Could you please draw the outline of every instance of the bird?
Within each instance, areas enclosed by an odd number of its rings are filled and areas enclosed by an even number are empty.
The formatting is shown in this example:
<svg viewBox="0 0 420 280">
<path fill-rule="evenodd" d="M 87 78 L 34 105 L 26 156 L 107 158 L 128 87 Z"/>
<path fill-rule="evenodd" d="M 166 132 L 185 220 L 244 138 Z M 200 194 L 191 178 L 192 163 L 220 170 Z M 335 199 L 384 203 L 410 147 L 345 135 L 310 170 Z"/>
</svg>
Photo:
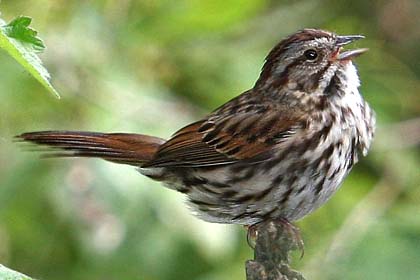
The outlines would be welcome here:
<svg viewBox="0 0 420 280">
<path fill-rule="evenodd" d="M 266 58 L 259 77 L 253 87 L 227 102 L 204 117 L 178 130 L 167 140 L 153 136 L 129 133 L 109 133 L 74 131 L 43 131 L 23 133 L 15 137 L 20 141 L 51 147 L 49 156 L 100 158 L 114 163 L 135 166 L 141 174 L 160 182 L 166 187 L 184 194 L 193 214 L 208 222 L 252 226 L 267 220 L 283 220 L 291 223 L 299 220 L 311 213 L 327 202 L 340 186 L 360 157 L 366 155 L 373 140 L 375 128 L 375 114 L 359 92 L 360 80 L 353 60 L 368 50 L 364 48 L 344 50 L 345 46 L 365 37 L 361 35 L 340 35 L 324 30 L 306 28 L 286 37 L 273 47 Z"/>
</svg>

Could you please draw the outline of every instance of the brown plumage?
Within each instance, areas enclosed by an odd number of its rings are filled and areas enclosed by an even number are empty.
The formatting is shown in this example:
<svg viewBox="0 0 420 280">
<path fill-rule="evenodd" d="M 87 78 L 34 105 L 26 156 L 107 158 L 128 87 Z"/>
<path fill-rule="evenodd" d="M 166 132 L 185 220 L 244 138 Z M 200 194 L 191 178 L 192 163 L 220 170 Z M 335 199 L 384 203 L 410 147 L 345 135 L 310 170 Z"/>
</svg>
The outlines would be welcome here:
<svg viewBox="0 0 420 280">
<path fill-rule="evenodd" d="M 51 154 L 58 157 L 95 157 L 100 158 L 117 163 L 139 166 L 144 163 L 151 160 L 161 144 L 165 142 L 163 139 L 146 135 L 121 133 L 100 133 L 90 132 L 68 131 L 44 131 L 40 132 L 24 133 L 17 138 L 41 145 L 45 145 L 61 149 Z"/>
<path fill-rule="evenodd" d="M 52 155 L 70 157 L 95 157 L 114 162 L 137 166 L 142 174 L 163 182 L 169 187 L 187 195 L 196 214 L 207 221 L 251 225 L 266 219 L 278 218 L 284 220 L 295 221 L 310 213 L 326 202 L 337 189 L 361 154 L 366 154 L 372 140 L 375 122 L 374 114 L 358 91 L 359 82 L 356 69 L 350 60 L 367 50 L 360 49 L 343 52 L 341 47 L 363 36 L 338 36 L 325 30 L 305 29 L 294 34 L 279 43 L 268 55 L 261 74 L 254 87 L 228 102 L 206 117 L 179 130 L 168 141 L 155 137 L 137 134 L 52 131 L 25 133 L 17 137 L 22 140 L 55 148 Z"/>
</svg>

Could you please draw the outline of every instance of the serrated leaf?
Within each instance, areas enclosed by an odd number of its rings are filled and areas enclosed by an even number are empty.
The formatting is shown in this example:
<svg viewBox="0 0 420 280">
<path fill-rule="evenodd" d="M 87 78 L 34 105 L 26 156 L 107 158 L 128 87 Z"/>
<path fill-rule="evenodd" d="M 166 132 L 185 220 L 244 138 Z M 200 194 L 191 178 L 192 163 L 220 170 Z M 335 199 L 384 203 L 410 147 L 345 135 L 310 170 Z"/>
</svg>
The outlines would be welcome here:
<svg viewBox="0 0 420 280">
<path fill-rule="evenodd" d="M 43 42 L 37 35 L 37 31 L 29 27 L 31 22 L 31 18 L 27 17 L 18 17 L 8 24 L 3 27 L 5 34 L 10 37 L 19 40 L 23 43 L 28 43 L 27 48 L 33 48 L 34 51 L 39 52 L 43 51 L 46 48 Z"/>
<path fill-rule="evenodd" d="M 3 280 L 31 280 L 33 279 L 23 274 L 12 270 L 0 264 L 0 279 Z"/>
<path fill-rule="evenodd" d="M 8 24 L 4 24 L 4 20 L 0 20 L 0 48 L 4 49 L 7 52 L 17 61 L 33 76 L 46 88 L 57 97 L 60 97 L 58 93 L 54 88 L 50 82 L 50 75 L 46 68 L 43 66 L 42 62 L 36 53 L 45 49 L 45 46 L 43 42 L 37 35 L 37 31 L 29 27 L 32 20 L 30 17 L 21 16 L 15 19 Z"/>
</svg>

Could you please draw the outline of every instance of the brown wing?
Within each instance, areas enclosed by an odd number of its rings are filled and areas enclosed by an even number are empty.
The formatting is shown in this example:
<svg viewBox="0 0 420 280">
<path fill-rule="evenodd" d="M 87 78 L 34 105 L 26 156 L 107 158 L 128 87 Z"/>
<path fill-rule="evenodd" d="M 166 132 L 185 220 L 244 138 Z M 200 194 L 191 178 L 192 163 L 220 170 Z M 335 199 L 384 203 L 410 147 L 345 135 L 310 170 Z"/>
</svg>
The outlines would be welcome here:
<svg viewBox="0 0 420 280">
<path fill-rule="evenodd" d="M 235 110 L 231 103 L 230 111 L 223 107 L 218 110 L 207 119 L 196 122 L 183 128 L 173 135 L 171 139 L 161 146 L 151 161 L 146 163 L 143 167 L 200 167 L 231 164 L 240 161 L 246 160 L 250 162 L 263 161 L 270 157 L 272 150 L 276 143 L 283 141 L 293 134 L 297 128 L 298 120 L 287 115 L 269 105 L 243 104 Z"/>
</svg>

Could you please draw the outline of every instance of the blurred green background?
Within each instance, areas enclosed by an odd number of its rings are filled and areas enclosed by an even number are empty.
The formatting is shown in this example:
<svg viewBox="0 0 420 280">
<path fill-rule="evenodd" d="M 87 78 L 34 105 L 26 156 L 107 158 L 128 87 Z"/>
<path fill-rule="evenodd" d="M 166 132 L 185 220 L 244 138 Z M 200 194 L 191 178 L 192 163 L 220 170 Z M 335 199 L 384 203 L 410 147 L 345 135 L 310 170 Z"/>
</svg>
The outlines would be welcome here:
<svg viewBox="0 0 420 280">
<path fill-rule="evenodd" d="M 22 132 L 44 129 L 70 129 L 104 131 L 137 132 L 165 137 L 254 85 L 266 54 L 281 38 L 304 27 L 318 27 L 344 34 L 365 34 L 366 38 L 355 45 L 371 49 L 357 60 L 362 81 L 362 93 L 377 113 L 378 131 L 371 153 L 359 163 L 333 199 L 321 209 L 299 222 L 306 245 L 305 256 L 301 261 L 297 252 L 292 264 L 310 279 L 420 279 L 420 62 L 420 2 L 416 0 L 335 1 L 213 0 L 192 1 L 76 0 L 3 0 L 0 4 L 1 17 L 8 21 L 21 14 L 33 17 L 33 26 L 46 42 L 47 50 L 41 57 L 53 76 L 53 83 L 62 96 L 61 100 L 55 99 L 3 51 L 0 55 L 0 263 L 40 279 L 198 279 L 203 280 L 245 279 L 244 261 L 252 257 L 252 250 L 247 247 L 244 229 L 240 226 L 203 223 L 189 214 L 182 196 L 138 174 L 135 169 L 98 160 L 77 159 L 69 160 L 40 160 L 39 154 L 27 152 L 11 140 L 13 136 Z"/>
</svg>

